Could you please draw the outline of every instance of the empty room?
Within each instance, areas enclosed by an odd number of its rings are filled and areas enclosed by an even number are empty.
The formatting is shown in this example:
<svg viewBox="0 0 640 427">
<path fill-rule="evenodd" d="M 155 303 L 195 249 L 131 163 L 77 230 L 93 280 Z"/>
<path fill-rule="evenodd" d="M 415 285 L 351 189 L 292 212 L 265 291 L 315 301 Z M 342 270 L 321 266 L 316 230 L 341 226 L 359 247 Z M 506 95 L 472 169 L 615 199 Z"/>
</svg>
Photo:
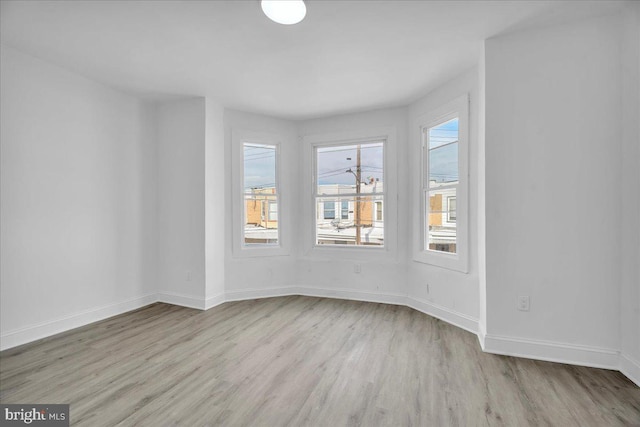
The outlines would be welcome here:
<svg viewBox="0 0 640 427">
<path fill-rule="evenodd" d="M 93 0 L 1 0 L 0 5 L 0 425 L 155 426 L 640 426 L 640 1 L 581 1 Z"/>
</svg>

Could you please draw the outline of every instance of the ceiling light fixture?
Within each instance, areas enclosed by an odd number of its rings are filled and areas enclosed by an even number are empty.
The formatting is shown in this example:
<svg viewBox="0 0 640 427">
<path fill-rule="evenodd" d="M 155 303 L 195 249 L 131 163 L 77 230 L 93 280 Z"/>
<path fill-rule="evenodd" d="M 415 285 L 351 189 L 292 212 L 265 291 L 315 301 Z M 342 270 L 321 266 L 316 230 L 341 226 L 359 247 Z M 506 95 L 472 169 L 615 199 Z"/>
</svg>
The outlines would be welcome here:
<svg viewBox="0 0 640 427">
<path fill-rule="evenodd" d="M 306 6 L 303 0 L 261 0 L 261 7 L 266 16 L 275 22 L 285 25 L 291 25 L 296 24 L 303 20 L 306 14 Z"/>
</svg>

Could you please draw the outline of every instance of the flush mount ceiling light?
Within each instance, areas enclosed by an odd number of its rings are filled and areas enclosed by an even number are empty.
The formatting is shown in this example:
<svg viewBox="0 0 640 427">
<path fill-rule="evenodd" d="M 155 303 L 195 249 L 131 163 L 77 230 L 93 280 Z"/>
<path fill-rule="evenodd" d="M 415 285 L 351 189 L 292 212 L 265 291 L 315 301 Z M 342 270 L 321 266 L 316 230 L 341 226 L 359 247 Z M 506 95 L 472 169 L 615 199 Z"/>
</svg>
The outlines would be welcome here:
<svg viewBox="0 0 640 427">
<path fill-rule="evenodd" d="M 303 0 L 261 0 L 261 7 L 266 16 L 275 22 L 285 25 L 289 25 L 296 24 L 303 20 L 306 14 L 306 7 Z"/>
</svg>

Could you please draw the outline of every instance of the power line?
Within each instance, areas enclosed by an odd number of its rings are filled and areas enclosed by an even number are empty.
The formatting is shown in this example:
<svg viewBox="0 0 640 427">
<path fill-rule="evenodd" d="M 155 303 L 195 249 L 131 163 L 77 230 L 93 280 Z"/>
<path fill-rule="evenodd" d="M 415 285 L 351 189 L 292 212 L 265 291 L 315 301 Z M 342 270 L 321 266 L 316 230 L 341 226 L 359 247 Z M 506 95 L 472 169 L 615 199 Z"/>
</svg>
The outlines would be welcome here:
<svg viewBox="0 0 640 427">
<path fill-rule="evenodd" d="M 335 169 L 322 172 L 319 171 L 318 174 L 319 176 L 322 175 L 339 171 L 345 171 L 350 168 L 355 167 L 355 165 L 351 166 L 347 166 Z"/>
</svg>

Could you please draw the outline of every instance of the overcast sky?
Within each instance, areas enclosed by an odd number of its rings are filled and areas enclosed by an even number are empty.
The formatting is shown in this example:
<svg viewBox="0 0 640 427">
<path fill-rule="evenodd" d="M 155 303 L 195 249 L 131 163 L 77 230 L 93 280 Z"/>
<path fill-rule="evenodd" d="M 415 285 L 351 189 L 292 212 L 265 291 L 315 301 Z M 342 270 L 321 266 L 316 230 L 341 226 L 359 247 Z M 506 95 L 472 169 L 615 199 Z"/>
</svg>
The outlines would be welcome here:
<svg viewBox="0 0 640 427">
<path fill-rule="evenodd" d="M 458 141 L 458 119 L 454 119 L 428 130 L 430 165 L 430 179 L 439 182 L 449 182 L 458 180 L 457 166 L 458 160 L 458 144 L 453 142 Z M 317 181 L 319 185 L 336 184 L 355 185 L 355 175 L 346 171 L 350 169 L 355 173 L 357 164 L 357 150 L 356 145 L 343 145 L 321 148 L 317 148 Z M 273 187 L 275 183 L 276 162 L 275 147 L 252 144 L 244 144 L 244 189 Z M 382 142 L 361 143 L 361 182 L 368 182 L 372 178 L 384 183 L 384 148 Z"/>
</svg>

